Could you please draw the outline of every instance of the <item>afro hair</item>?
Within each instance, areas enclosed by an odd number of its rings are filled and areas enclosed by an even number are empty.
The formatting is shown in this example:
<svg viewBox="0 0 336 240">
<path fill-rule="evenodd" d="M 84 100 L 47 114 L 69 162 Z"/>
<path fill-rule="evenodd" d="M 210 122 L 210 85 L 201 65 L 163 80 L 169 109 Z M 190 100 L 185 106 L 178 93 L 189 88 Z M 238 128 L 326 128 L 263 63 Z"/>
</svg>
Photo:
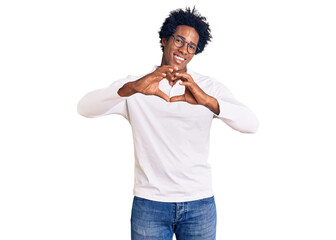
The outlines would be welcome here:
<svg viewBox="0 0 336 240">
<path fill-rule="evenodd" d="M 194 28 L 197 32 L 199 36 L 198 49 L 195 54 L 201 53 L 204 49 L 204 48 L 212 38 L 211 33 L 210 27 L 205 17 L 200 15 L 200 14 L 195 8 L 195 7 L 191 10 L 188 6 L 185 10 L 181 9 L 178 9 L 170 12 L 169 16 L 165 20 L 159 32 L 160 41 L 162 50 L 164 49 L 162 43 L 162 39 L 164 38 L 168 39 L 171 35 L 175 33 L 178 26 L 181 25 L 186 25 Z"/>
</svg>

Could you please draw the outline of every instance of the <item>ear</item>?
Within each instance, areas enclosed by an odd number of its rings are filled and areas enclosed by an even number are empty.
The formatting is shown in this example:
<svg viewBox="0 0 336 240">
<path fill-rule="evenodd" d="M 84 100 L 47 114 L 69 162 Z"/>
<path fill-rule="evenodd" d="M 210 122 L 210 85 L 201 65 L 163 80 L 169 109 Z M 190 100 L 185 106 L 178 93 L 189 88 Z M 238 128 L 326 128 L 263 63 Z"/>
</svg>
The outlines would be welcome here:
<svg viewBox="0 0 336 240">
<path fill-rule="evenodd" d="M 162 38 L 161 43 L 164 48 L 167 43 L 167 38 Z"/>
</svg>

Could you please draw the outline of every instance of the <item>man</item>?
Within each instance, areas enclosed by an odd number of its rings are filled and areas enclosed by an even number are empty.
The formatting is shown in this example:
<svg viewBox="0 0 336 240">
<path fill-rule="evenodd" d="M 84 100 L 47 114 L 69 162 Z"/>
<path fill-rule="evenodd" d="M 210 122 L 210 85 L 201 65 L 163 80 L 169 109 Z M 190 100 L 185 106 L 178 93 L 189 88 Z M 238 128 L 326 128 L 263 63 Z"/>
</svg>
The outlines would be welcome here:
<svg viewBox="0 0 336 240">
<path fill-rule="evenodd" d="M 161 65 L 152 72 L 139 77 L 131 76 L 115 82 L 109 87 L 91 92 L 82 98 L 78 104 L 78 113 L 87 117 L 93 117 L 111 114 L 121 114 L 131 123 L 133 133 L 135 156 L 134 196 L 131 221 L 131 235 L 133 240 L 148 239 L 172 239 L 174 232 L 177 240 L 211 240 L 216 238 L 216 209 L 211 184 L 211 168 L 207 162 L 208 154 L 210 126 L 214 117 L 219 118 L 235 130 L 248 133 L 255 133 L 258 127 L 258 121 L 255 116 L 248 108 L 237 101 L 226 87 L 217 81 L 192 71 L 186 67 L 195 55 L 201 53 L 208 42 L 211 38 L 210 29 L 205 17 L 201 16 L 195 9 L 174 10 L 165 21 L 159 33 L 163 52 Z"/>
</svg>

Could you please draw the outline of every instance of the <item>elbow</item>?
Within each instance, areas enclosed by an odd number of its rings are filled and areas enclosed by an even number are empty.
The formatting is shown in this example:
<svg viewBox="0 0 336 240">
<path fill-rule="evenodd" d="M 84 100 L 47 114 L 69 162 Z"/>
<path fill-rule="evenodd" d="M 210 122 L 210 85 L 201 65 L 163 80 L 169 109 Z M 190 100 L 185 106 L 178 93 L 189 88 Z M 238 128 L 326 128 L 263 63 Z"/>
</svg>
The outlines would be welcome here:
<svg viewBox="0 0 336 240">
<path fill-rule="evenodd" d="M 253 115 L 251 116 L 246 116 L 235 120 L 231 119 L 223 119 L 226 124 L 228 125 L 233 129 L 242 133 L 251 134 L 255 133 L 258 131 L 259 127 L 259 122 L 257 118 Z"/>
<path fill-rule="evenodd" d="M 93 117 L 91 113 L 90 115 L 90 111 L 87 110 L 87 107 L 85 107 L 85 103 L 84 105 L 82 100 L 80 100 L 77 105 L 77 113 L 82 116 L 87 118 L 91 118 Z"/>
<path fill-rule="evenodd" d="M 253 124 L 249 124 L 249 126 L 242 131 L 241 131 L 242 133 L 253 134 L 257 133 L 257 132 L 259 128 L 259 123 L 257 122 Z"/>
<path fill-rule="evenodd" d="M 85 117 L 89 118 L 89 115 L 85 113 L 85 112 L 78 108 L 77 109 L 77 113 L 82 116 Z"/>
<path fill-rule="evenodd" d="M 229 102 L 230 101 L 223 102 L 225 101 L 221 101 L 222 106 L 221 104 L 220 106 L 222 113 L 220 113 L 218 117 L 220 118 L 229 125 L 233 129 L 242 133 L 255 133 L 258 131 L 259 127 L 259 122 L 256 116 L 250 109 L 243 105 L 239 103 L 234 104 Z"/>
<path fill-rule="evenodd" d="M 251 118 L 247 121 L 246 120 L 245 126 L 244 128 L 240 130 L 240 132 L 245 133 L 252 134 L 257 133 L 257 132 L 259 128 L 259 123 L 258 119 L 254 116 L 255 117 Z"/>
</svg>

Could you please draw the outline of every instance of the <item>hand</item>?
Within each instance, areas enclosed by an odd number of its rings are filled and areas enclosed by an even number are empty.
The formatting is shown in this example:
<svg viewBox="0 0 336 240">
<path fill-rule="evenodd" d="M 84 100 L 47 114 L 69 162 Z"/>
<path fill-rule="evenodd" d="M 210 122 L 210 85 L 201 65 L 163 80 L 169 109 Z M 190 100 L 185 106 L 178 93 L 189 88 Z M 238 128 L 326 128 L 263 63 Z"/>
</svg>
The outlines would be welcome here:
<svg viewBox="0 0 336 240">
<path fill-rule="evenodd" d="M 136 81 L 125 84 L 122 88 L 120 88 L 118 92 L 120 96 L 129 96 L 135 93 L 141 93 L 145 95 L 154 95 L 160 97 L 168 102 L 170 101 L 170 100 L 169 96 L 168 96 L 159 89 L 159 83 L 163 78 L 168 77 L 173 80 L 172 73 L 178 69 L 168 65 L 164 65 L 164 66 L 158 68 L 153 72 L 147 75 Z"/>
<path fill-rule="evenodd" d="M 174 80 L 177 81 L 177 79 L 183 81 L 179 84 L 185 86 L 185 92 L 183 95 L 177 96 L 170 98 L 170 102 L 183 101 L 187 102 L 191 104 L 197 104 L 202 105 L 208 108 L 212 111 L 217 114 L 219 114 L 219 107 L 217 99 L 214 98 L 208 95 L 195 83 L 193 79 L 189 74 L 185 73 L 174 73 Z"/>
<path fill-rule="evenodd" d="M 170 99 L 171 102 L 181 101 L 185 101 L 191 104 L 197 104 L 204 105 L 208 96 L 194 81 L 192 77 L 189 74 L 185 73 L 175 73 L 174 75 L 176 80 L 181 80 L 180 85 L 186 86 L 185 87 L 185 92 L 184 94 L 179 96 L 175 96 Z"/>
</svg>

